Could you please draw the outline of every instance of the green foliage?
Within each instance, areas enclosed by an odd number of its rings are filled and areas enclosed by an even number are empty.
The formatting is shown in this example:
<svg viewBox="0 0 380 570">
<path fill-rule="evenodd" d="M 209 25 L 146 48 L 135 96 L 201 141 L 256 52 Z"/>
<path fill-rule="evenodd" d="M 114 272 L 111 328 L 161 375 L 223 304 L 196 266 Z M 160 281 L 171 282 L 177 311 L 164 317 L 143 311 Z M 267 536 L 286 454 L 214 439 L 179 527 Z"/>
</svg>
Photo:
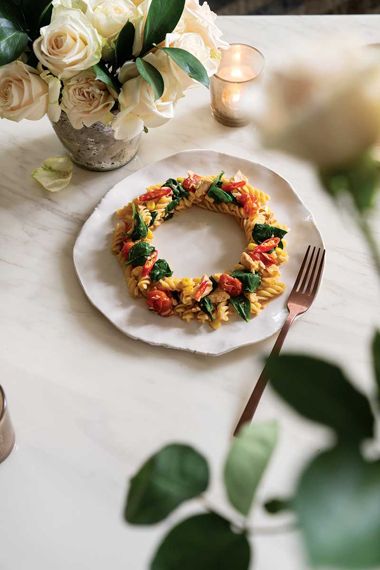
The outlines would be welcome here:
<svg viewBox="0 0 380 570">
<path fill-rule="evenodd" d="M 151 214 L 151 221 L 149 225 L 149 227 L 153 226 L 156 219 L 158 215 L 158 211 L 152 211 Z"/>
<path fill-rule="evenodd" d="M 244 426 L 232 443 L 225 466 L 224 477 L 225 484 L 228 497 L 232 505 L 243 515 L 247 516 L 251 508 L 257 488 L 261 480 L 277 442 L 278 432 L 278 425 L 274 422 L 269 422 L 265 423 Z"/>
<path fill-rule="evenodd" d="M 215 308 L 213 304 L 210 299 L 206 296 L 207 297 L 204 297 L 200 300 L 199 305 L 202 311 L 206 314 L 210 316 L 211 320 L 215 320 L 215 318 L 214 314 Z"/>
<path fill-rule="evenodd" d="M 112 90 L 119 92 L 120 90 L 115 81 L 103 63 L 99 63 L 92 66 L 92 69 L 96 79 L 103 82 L 106 85 Z"/>
<path fill-rule="evenodd" d="M 178 23 L 184 10 L 185 0 L 152 0 L 149 10 L 145 26 L 142 53 L 144 55 L 155 45 L 159 44 L 165 39 L 166 35 L 174 30 Z"/>
<path fill-rule="evenodd" d="M 253 292 L 257 290 L 261 283 L 261 277 L 259 273 L 253 273 L 248 270 L 246 271 L 240 270 L 232 272 L 231 276 L 235 278 L 239 279 L 243 286 L 243 290 L 246 292 Z"/>
<path fill-rule="evenodd" d="M 125 62 L 132 60 L 133 56 L 133 47 L 135 36 L 135 29 L 133 24 L 128 21 L 124 26 L 120 32 L 116 42 L 115 50 L 115 54 L 117 67 L 121 67 Z"/>
<path fill-rule="evenodd" d="M 148 228 L 138 210 L 137 210 L 134 215 L 133 220 L 134 218 L 134 223 L 133 230 L 131 236 L 131 240 L 136 241 L 142 239 L 143 239 L 147 236 L 148 232 Z"/>
<path fill-rule="evenodd" d="M 181 183 L 174 179 L 168 179 L 163 185 L 164 187 L 168 187 L 172 189 L 173 193 L 173 198 L 177 199 L 178 198 L 182 198 L 187 197 L 189 196 L 189 192 L 185 189 L 183 187 Z"/>
<path fill-rule="evenodd" d="M 206 87 L 209 88 L 210 83 L 207 71 L 201 62 L 189 52 L 185 50 L 177 48 L 162 48 L 165 53 L 191 78 L 200 83 Z"/>
<path fill-rule="evenodd" d="M 132 267 L 143 266 L 147 260 L 150 255 L 155 251 L 155 248 L 146 242 L 139 242 L 133 246 L 129 252 L 128 260 L 126 265 L 132 265 Z"/>
<path fill-rule="evenodd" d="M 249 299 L 248 299 L 244 295 L 230 298 L 230 302 L 236 313 L 243 319 L 247 322 L 250 320 L 251 316 L 250 309 L 251 307 Z"/>
<path fill-rule="evenodd" d="M 313 459 L 302 475 L 295 498 L 295 508 L 311 561 L 316 565 L 363 570 L 370 567 L 378 567 L 380 563 L 380 461 L 371 463 L 364 461 L 355 448 L 342 446 L 324 452 Z"/>
<path fill-rule="evenodd" d="M 250 559 L 250 546 L 245 534 L 233 531 L 230 522 L 215 513 L 211 512 L 206 514 L 198 514 L 181 522 L 170 531 L 158 549 L 151 564 L 151 570 L 248 570 Z"/>
<path fill-rule="evenodd" d="M 0 7 L 0 67 L 17 59 L 25 50 L 28 44 L 28 36 L 22 28 L 20 23 L 22 20 L 22 15 L 15 5 L 6 0 L 2 0 Z"/>
<path fill-rule="evenodd" d="M 282 240 L 284 236 L 288 233 L 287 231 L 267 224 L 255 224 L 252 233 L 252 237 L 254 241 L 258 244 L 260 244 L 268 239 L 273 237 L 277 237 Z M 283 248 L 283 244 L 280 240 L 279 247 Z"/>
<path fill-rule="evenodd" d="M 203 456 L 191 447 L 178 444 L 173 444 L 165 447 L 148 460 L 131 480 L 125 512 L 125 519 L 129 522 L 135 524 L 153 524 L 162 520 L 183 502 L 192 499 L 206 490 L 209 482 L 209 472 L 207 463 Z"/>
<path fill-rule="evenodd" d="M 208 192 L 208 196 L 214 199 L 216 203 L 232 203 L 234 202 L 234 198 L 232 194 L 227 192 L 226 192 L 214 184 L 210 187 L 210 188 Z"/>
<path fill-rule="evenodd" d="M 163 78 L 161 74 L 153 65 L 146 61 L 140 58 L 136 58 L 136 63 L 137 69 L 141 76 L 152 88 L 154 93 L 155 99 L 159 99 L 163 95 L 164 89 L 164 82 Z"/>
<path fill-rule="evenodd" d="M 375 334 L 372 345 L 373 360 L 375 377 L 377 385 L 378 393 L 378 399 L 380 399 L 380 331 L 377 331 Z"/>
<path fill-rule="evenodd" d="M 180 201 L 180 198 L 176 198 L 178 199 L 173 199 L 166 207 L 164 213 L 164 220 L 166 220 L 172 217 L 174 213 L 175 208 L 179 205 Z"/>
<path fill-rule="evenodd" d="M 374 418 L 367 398 L 352 385 L 347 379 L 339 367 L 313 357 L 294 355 L 283 355 L 269 360 L 268 365 L 268 371 L 273 387 L 280 396 L 298 412 L 308 419 L 328 426 L 335 431 L 339 439 L 349 441 L 356 444 L 364 439 L 372 437 L 374 432 Z"/>
<path fill-rule="evenodd" d="M 152 282 L 158 281 L 163 278 L 172 276 L 173 274 L 172 270 L 171 270 L 169 265 L 166 260 L 162 259 L 158 259 L 154 265 L 150 275 L 150 278 Z"/>
<path fill-rule="evenodd" d="M 40 28 L 49 24 L 51 19 L 52 9 L 52 0 L 22 0 L 22 8 L 25 20 L 27 23 L 32 39 L 39 37 L 40 33 Z"/>
</svg>

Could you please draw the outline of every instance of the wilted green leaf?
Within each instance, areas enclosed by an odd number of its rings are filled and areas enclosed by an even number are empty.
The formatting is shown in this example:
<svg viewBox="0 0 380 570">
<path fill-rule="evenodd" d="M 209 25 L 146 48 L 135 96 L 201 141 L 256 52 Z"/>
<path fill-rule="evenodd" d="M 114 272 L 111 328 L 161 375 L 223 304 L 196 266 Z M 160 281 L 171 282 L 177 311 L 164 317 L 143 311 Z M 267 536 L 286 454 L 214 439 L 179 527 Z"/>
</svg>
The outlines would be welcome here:
<svg viewBox="0 0 380 570">
<path fill-rule="evenodd" d="M 163 50 L 188 76 L 208 88 L 210 83 L 207 71 L 201 62 L 197 58 L 187 51 L 179 48 L 172 48 L 163 48 Z"/>
<path fill-rule="evenodd" d="M 2 2 L 0 6 L 0 67 L 17 59 L 26 49 L 28 42 L 28 36 L 22 29 L 19 22 L 20 22 L 21 16 L 16 6 L 12 6 L 9 2 Z"/>
<path fill-rule="evenodd" d="M 255 424 L 244 426 L 232 443 L 227 459 L 224 472 L 224 479 L 228 497 L 232 505 L 245 516 L 249 513 L 255 494 L 257 488 L 270 459 L 277 441 L 278 431 L 278 425 L 274 422 L 265 422 L 267 423 Z"/>
<path fill-rule="evenodd" d="M 158 549 L 150 566 L 151 570 L 248 570 L 250 559 L 250 546 L 245 534 L 239 534 L 233 531 L 229 522 L 215 513 L 209 513 L 194 516 L 180 523 L 169 532 Z"/>
<path fill-rule="evenodd" d="M 128 21 L 124 26 L 119 34 L 116 44 L 115 52 L 116 58 L 117 66 L 120 67 L 127 61 L 131 60 L 133 56 L 133 47 L 135 36 L 135 29 L 133 24 Z"/>
<path fill-rule="evenodd" d="M 209 472 L 207 463 L 203 456 L 191 447 L 178 444 L 171 444 L 162 449 L 148 460 L 131 480 L 125 512 L 125 519 L 131 524 L 153 524 L 162 520 L 182 503 L 199 495 L 206 490 L 209 480 Z"/>
<path fill-rule="evenodd" d="M 341 447 L 327 451 L 316 457 L 306 469 L 302 476 L 297 490 L 294 504 L 310 558 L 315 565 L 363 570 L 366 568 L 379 567 L 380 563 L 380 462 L 372 463 L 365 462 L 353 447 Z"/>
<path fill-rule="evenodd" d="M 375 377 L 377 385 L 379 399 L 380 397 L 380 331 L 377 331 L 374 337 L 373 342 L 372 348 L 373 354 L 373 358 Z"/>
<path fill-rule="evenodd" d="M 164 82 L 163 78 L 161 74 L 154 66 L 140 58 L 136 58 L 136 66 L 138 71 L 142 77 L 152 88 L 156 99 L 159 99 L 162 95 L 164 91 Z"/>
<path fill-rule="evenodd" d="M 56 192 L 61 190 L 68 186 L 72 178 L 73 164 L 68 156 L 61 157 L 55 157 L 49 158 L 42 163 L 41 167 L 35 169 L 32 173 L 33 178 L 45 189 L 51 192 Z"/>
<path fill-rule="evenodd" d="M 180 19 L 184 9 L 185 4 L 185 0 L 152 0 L 149 10 L 144 31 L 144 37 L 142 53 L 145 54 L 155 45 L 157 45 L 163 41 L 168 33 L 171 33 L 175 28 Z"/>
<path fill-rule="evenodd" d="M 340 369 L 334 365 L 316 358 L 298 355 L 284 355 L 271 359 L 268 363 L 268 370 L 272 386 L 281 397 L 299 413 L 309 419 L 330 427 L 336 432 L 339 438 L 357 442 L 373 436 L 374 428 L 374 418 L 367 398 L 351 384 Z"/>
</svg>

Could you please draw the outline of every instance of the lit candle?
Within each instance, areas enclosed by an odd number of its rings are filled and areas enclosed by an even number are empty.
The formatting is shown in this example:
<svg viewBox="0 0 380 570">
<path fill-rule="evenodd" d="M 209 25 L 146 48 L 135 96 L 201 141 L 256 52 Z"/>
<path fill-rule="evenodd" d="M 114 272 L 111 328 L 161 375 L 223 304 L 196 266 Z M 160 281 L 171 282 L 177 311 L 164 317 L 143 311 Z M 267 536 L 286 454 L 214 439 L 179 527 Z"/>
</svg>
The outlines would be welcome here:
<svg viewBox="0 0 380 570">
<path fill-rule="evenodd" d="M 216 75 L 211 79 L 211 105 L 214 116 L 220 122 L 228 126 L 242 126 L 248 124 L 252 118 L 253 104 L 253 90 L 257 80 L 261 75 L 264 65 L 264 57 L 258 50 L 250 46 L 239 44 L 231 44 L 230 48 L 222 52 L 222 57 L 219 69 Z"/>
</svg>

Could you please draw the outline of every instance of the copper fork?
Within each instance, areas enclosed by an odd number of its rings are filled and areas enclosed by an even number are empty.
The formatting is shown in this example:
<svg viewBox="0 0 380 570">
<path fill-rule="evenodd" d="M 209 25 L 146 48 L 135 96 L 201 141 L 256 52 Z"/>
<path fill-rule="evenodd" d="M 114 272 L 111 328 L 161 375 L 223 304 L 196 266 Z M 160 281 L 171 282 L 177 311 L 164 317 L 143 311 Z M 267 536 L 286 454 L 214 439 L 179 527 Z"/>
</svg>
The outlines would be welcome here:
<svg viewBox="0 0 380 570">
<path fill-rule="evenodd" d="M 293 288 L 288 299 L 287 307 L 289 312 L 288 316 L 282 328 L 268 359 L 279 354 L 290 327 L 295 319 L 307 311 L 312 304 L 316 296 L 319 286 L 323 269 L 325 257 L 325 250 L 317 247 L 313 247 L 309 245 L 304 258 Z M 267 370 L 267 366 L 265 366 L 259 378 L 235 429 L 234 436 L 238 434 L 243 425 L 251 421 L 255 413 L 265 388 L 269 380 Z"/>
</svg>

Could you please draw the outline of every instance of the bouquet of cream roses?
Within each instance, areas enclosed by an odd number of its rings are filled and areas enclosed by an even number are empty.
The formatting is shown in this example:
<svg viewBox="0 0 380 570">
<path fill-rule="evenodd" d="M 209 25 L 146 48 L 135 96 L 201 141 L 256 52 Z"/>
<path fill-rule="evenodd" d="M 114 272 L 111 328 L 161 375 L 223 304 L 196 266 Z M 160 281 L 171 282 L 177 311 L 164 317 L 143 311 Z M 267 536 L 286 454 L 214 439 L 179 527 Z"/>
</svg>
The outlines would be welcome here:
<svg viewBox="0 0 380 570">
<path fill-rule="evenodd" d="M 195 81 L 208 87 L 210 77 L 217 71 L 220 49 L 227 46 L 221 39 L 221 33 L 215 23 L 216 16 L 205 2 L 202 6 L 197 0 L 1 0 L 0 11 L 0 117 L 16 121 L 23 119 L 38 120 L 47 114 L 52 122 L 57 122 L 63 110 L 75 130 L 99 122 L 113 125 L 116 140 L 132 139 L 145 128 L 158 127 L 174 117 L 174 104 Z"/>
</svg>

